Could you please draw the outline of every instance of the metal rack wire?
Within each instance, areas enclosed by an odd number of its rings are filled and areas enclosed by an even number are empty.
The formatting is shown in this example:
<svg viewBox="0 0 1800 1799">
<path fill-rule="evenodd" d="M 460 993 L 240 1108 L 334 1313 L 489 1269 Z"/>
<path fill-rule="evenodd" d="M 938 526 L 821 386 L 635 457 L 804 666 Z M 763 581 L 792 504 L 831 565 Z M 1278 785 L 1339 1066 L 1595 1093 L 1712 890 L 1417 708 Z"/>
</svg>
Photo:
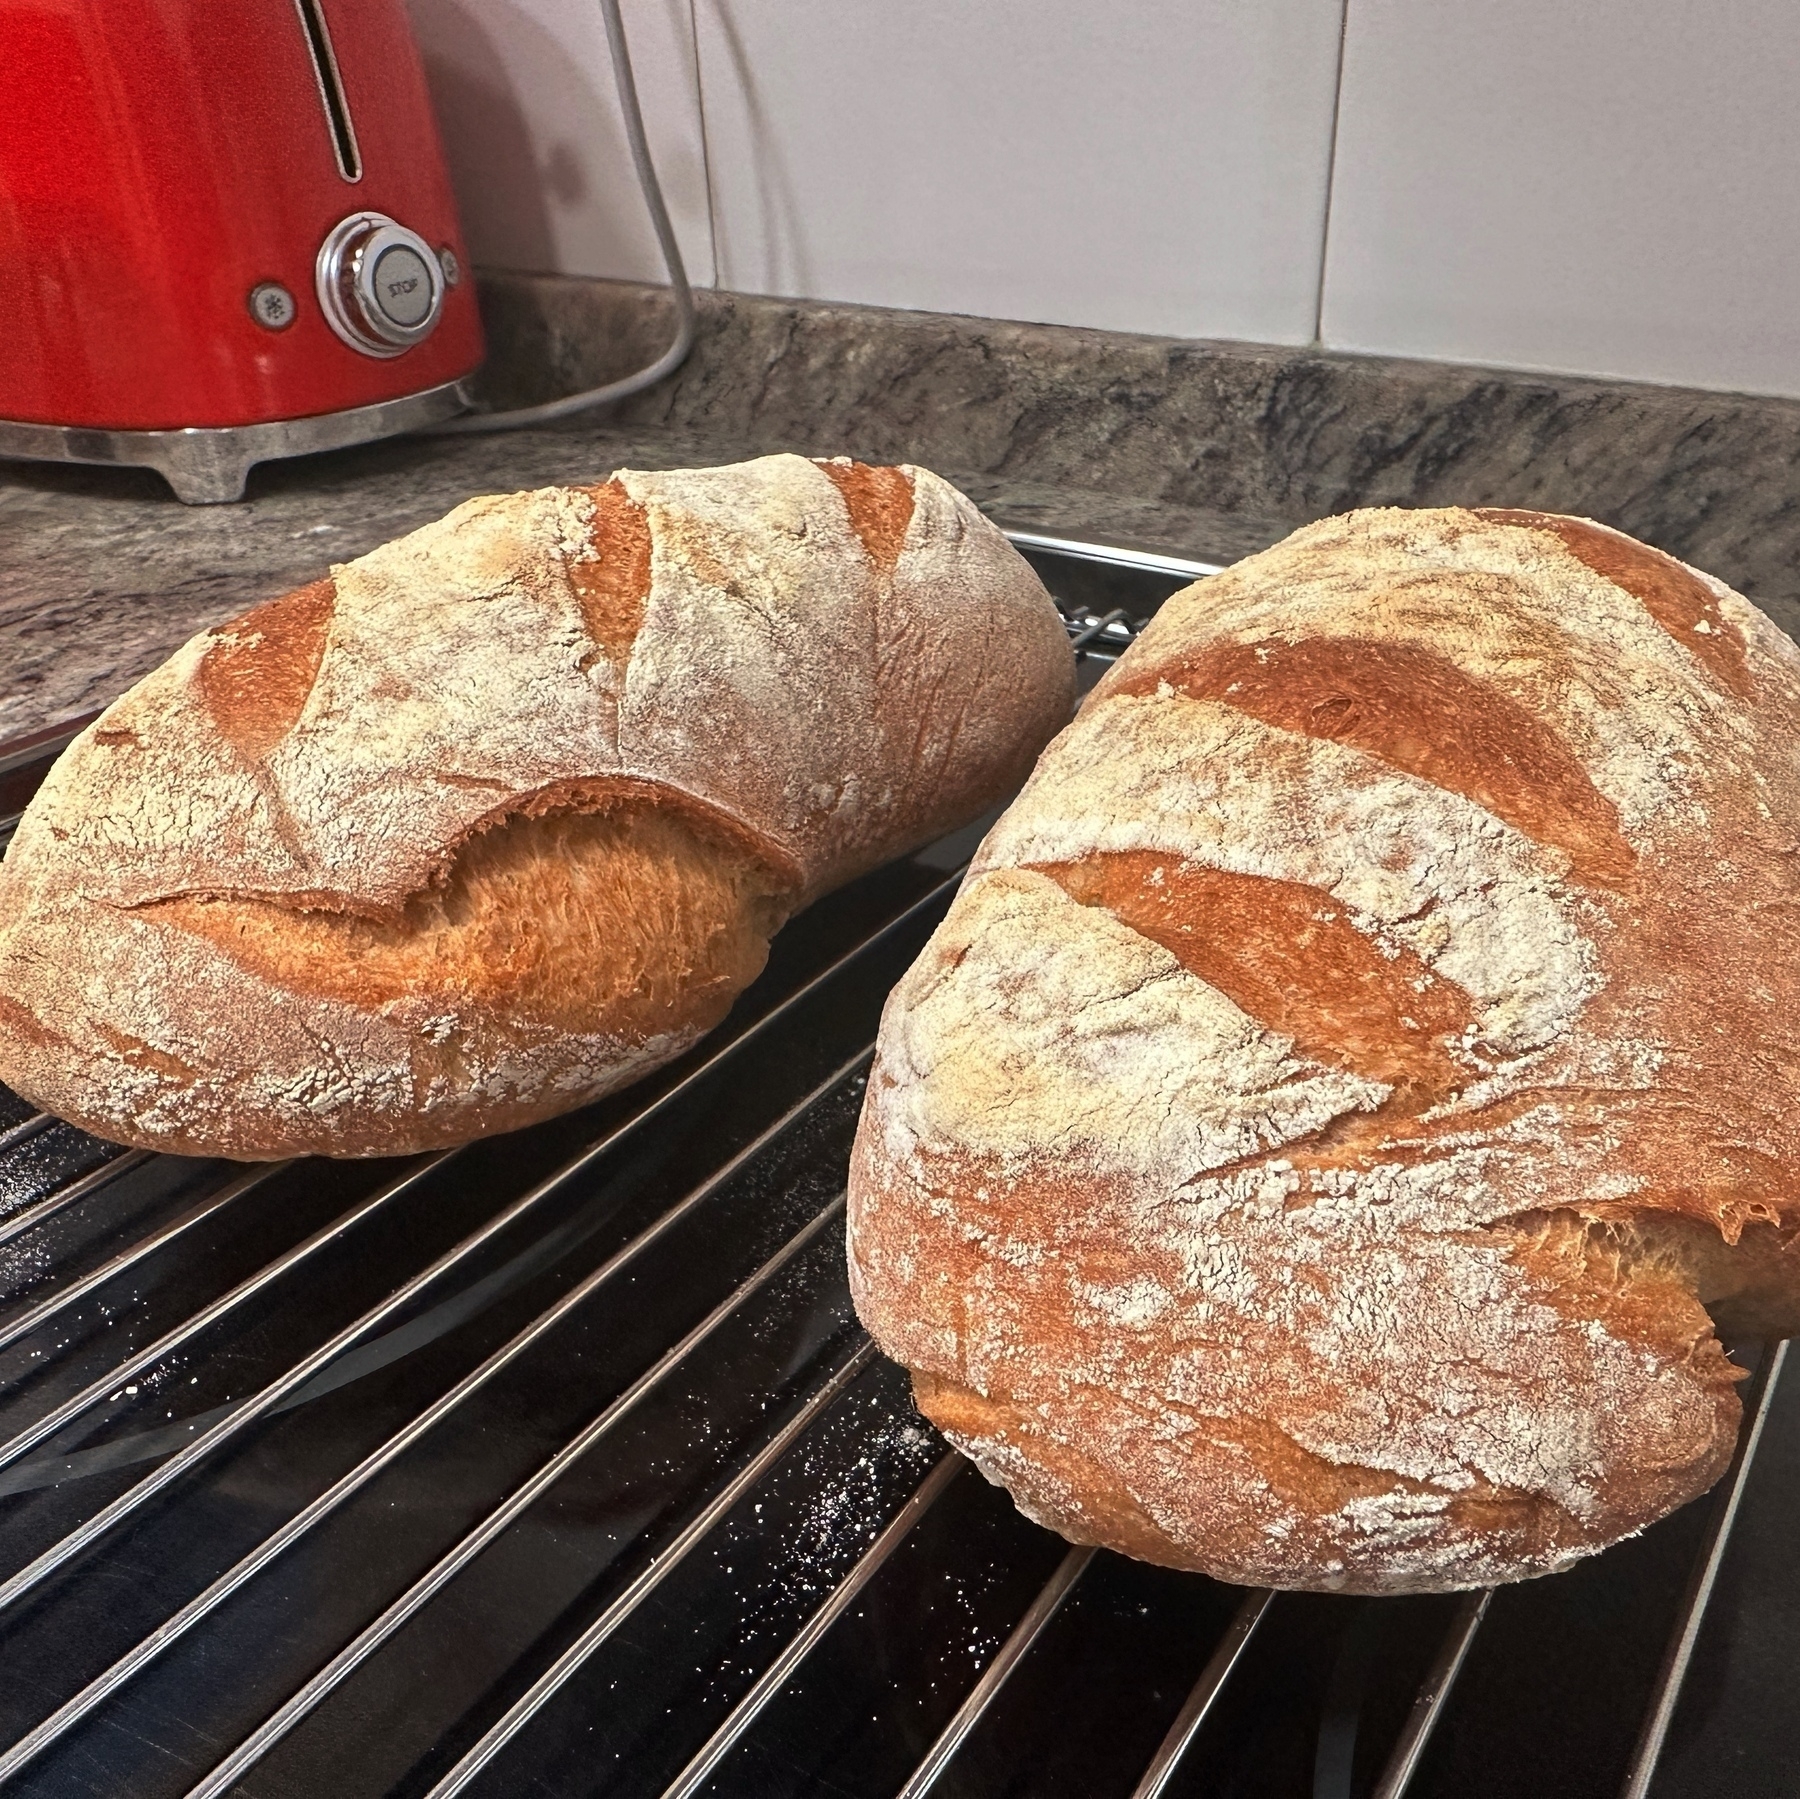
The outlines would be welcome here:
<svg viewBox="0 0 1800 1799">
<path fill-rule="evenodd" d="M 1009 1513 L 922 1424 L 850 1315 L 841 1264 L 842 1159 L 883 993 L 943 913 L 963 866 L 953 850 L 875 876 L 822 913 L 714 1038 L 631 1096 L 520 1138 L 359 1170 L 284 1163 L 242 1171 L 109 1150 L 13 1102 L 0 1136 L 0 1569 L 0 1786 L 45 1794 L 503 1793 L 531 1791 L 813 1791 L 777 1726 L 797 1695 L 844 1680 L 839 1638 L 880 1624 L 950 1533 L 986 1530 L 1003 1552 L 957 1580 L 979 1625 L 968 1653 L 888 1696 L 907 1720 L 856 1753 L 871 1792 L 981 1792 L 977 1752 L 1032 1695 L 1048 1664 L 1089 1628 L 1081 1604 L 1130 1565 L 1056 1543 Z M 1175 1686 L 1137 1704 L 1114 1758 L 1120 1791 L 1144 1799 L 1196 1789 L 1226 1712 L 1252 1692 L 1283 1599 L 1158 1573 L 1172 1615 L 1215 1608 Z M 478 1617 L 500 1560 L 529 1571 L 605 1540 L 486 1662 L 483 1679 L 429 1742 L 366 1774 L 333 1763 L 327 1718 L 361 1717 L 353 1754 L 373 1757 L 388 1705 L 433 1699 L 397 1653 Z M 1645 1799 L 1781 1372 L 1781 1353 L 1764 1358 L 1739 1453 L 1700 1545 L 1626 1778 L 1631 1799 Z M 1403 1717 L 1354 1791 L 1398 1799 L 1415 1785 L 1493 1607 L 1479 1593 L 1414 1630 L 1426 1659 Z M 619 1750 L 555 1764 L 596 1692 L 617 1693 L 628 1654 L 672 1682 L 683 1656 L 642 1649 L 724 1630 L 732 1651 L 693 1669 L 706 1684 Z M 1131 639 L 1139 614 L 1067 605 L 1071 641 L 1100 662 Z M 184 1736 L 137 1696 L 166 1676 L 158 1704 L 237 1667 Z M 825 1493 L 836 1521 L 800 1575 L 772 1518 L 805 1519 Z M 414 1533 L 366 1582 L 342 1575 L 393 1514 Z M 555 1416 L 509 1429 L 505 1407 L 531 1369 Z M 207 1403 L 154 1423 L 155 1407 L 187 1371 Z M 432 1445 L 444 1445 L 403 1503 L 377 1499 Z M 299 1592 L 313 1608 L 291 1644 L 269 1621 Z M 585 1406 L 553 1376 L 604 1364 Z M 309 1589 L 291 1569 L 309 1555 L 339 1575 Z M 111 1583 L 128 1596 L 116 1620 L 96 1594 Z M 739 1590 L 739 1558 L 766 1570 Z M 743 1367 L 729 1405 L 710 1398 Z"/>
</svg>

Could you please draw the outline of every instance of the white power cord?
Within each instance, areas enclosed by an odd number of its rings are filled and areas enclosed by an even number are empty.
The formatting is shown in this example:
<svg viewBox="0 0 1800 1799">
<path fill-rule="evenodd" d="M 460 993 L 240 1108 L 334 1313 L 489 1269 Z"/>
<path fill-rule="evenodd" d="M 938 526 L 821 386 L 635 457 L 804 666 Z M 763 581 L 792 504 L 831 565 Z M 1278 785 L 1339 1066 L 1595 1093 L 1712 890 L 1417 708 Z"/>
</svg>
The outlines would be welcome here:
<svg viewBox="0 0 1800 1799">
<path fill-rule="evenodd" d="M 694 342 L 695 317 L 692 293 L 649 149 L 618 0 L 598 0 L 605 26 L 625 131 L 642 194 L 664 259 L 676 308 L 677 332 L 668 349 L 653 363 L 619 380 L 543 404 L 499 412 L 471 413 L 431 428 L 430 435 L 492 432 L 553 423 L 651 387 L 682 365 Z"/>
</svg>

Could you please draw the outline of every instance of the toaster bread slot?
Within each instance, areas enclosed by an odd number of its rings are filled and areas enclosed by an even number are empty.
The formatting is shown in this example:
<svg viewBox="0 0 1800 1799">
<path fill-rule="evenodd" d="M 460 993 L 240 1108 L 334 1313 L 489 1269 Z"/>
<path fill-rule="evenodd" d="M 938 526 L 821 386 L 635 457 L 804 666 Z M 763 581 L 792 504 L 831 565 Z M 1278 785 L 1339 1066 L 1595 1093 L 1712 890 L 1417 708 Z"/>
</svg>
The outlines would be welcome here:
<svg viewBox="0 0 1800 1799">
<path fill-rule="evenodd" d="M 361 181 L 362 167 L 355 131 L 321 0 L 294 0 L 307 43 L 339 172 L 347 184 Z"/>
</svg>

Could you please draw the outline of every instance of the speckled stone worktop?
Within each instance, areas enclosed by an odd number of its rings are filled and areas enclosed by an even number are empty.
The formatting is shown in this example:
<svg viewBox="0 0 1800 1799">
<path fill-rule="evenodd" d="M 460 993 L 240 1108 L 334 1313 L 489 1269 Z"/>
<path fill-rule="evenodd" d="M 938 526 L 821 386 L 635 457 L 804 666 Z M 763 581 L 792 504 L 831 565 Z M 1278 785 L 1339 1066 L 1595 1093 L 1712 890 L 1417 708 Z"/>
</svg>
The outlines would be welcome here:
<svg viewBox="0 0 1800 1799">
<path fill-rule="evenodd" d="M 259 468 L 240 506 L 183 508 L 152 473 L 0 462 L 0 741 L 100 706 L 195 633 L 484 492 L 603 476 L 616 467 L 714 463 L 780 449 L 927 464 L 958 483 L 1003 523 L 1226 560 L 1263 547 L 1305 521 L 1359 504 L 1533 505 L 1601 518 L 1722 576 L 1800 635 L 1800 402 L 1255 346 L 1200 342 L 706 293 L 695 354 L 674 379 L 590 422 L 502 436 L 401 440 Z M 502 276 L 484 282 L 492 398 L 510 405 L 597 383 L 650 359 L 669 332 L 667 299 L 653 289 L 554 278 Z"/>
</svg>

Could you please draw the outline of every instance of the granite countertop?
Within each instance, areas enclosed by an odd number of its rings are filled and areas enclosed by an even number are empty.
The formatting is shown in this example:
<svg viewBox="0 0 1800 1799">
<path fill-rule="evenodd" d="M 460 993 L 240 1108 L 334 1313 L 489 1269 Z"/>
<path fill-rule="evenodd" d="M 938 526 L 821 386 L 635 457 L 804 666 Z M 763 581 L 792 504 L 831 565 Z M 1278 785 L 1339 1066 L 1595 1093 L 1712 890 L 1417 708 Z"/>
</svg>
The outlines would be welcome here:
<svg viewBox="0 0 1800 1799">
<path fill-rule="evenodd" d="M 0 741 L 99 708 L 196 632 L 305 581 L 479 493 L 603 477 L 615 468 L 703 465 L 784 449 L 931 465 L 1005 524 L 1225 561 L 1256 551 L 1308 520 L 1360 504 L 1533 505 L 1601 518 L 1726 578 L 1791 631 L 1800 631 L 1800 404 L 1792 401 L 861 308 L 705 294 L 694 356 L 673 380 L 588 422 L 493 436 L 398 440 L 258 468 L 240 505 L 184 508 L 149 471 L 0 462 Z M 604 381 L 653 357 L 669 332 L 667 299 L 653 288 L 543 277 L 501 276 L 482 285 L 492 353 L 485 379 L 495 404 L 520 404 Z"/>
</svg>

